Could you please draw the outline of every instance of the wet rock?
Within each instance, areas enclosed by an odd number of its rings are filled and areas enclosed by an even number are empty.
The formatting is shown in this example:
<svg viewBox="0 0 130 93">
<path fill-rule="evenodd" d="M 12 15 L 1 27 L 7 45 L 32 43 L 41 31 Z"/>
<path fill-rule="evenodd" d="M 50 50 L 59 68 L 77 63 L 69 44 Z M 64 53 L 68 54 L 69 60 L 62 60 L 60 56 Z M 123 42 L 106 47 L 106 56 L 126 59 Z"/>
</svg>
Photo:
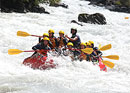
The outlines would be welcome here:
<svg viewBox="0 0 130 93">
<path fill-rule="evenodd" d="M 48 13 L 50 12 L 45 11 L 45 9 L 44 8 L 39 6 L 39 4 L 37 0 L 1 0 L 1 12 L 11 13 L 12 12 L 24 13 L 29 12 L 44 13 L 50 14 Z"/>
<path fill-rule="evenodd" d="M 29 11 L 33 12 L 38 13 L 42 13 L 51 14 L 49 12 L 45 11 L 45 8 L 37 6 L 36 6 L 32 7 L 33 8 Z"/>
<path fill-rule="evenodd" d="M 83 14 L 79 14 L 78 17 L 78 21 L 81 22 L 89 23 L 94 24 L 98 24 L 102 25 L 107 23 L 106 20 L 106 19 L 103 14 L 99 13 L 92 14 L 82 13 Z"/>
<path fill-rule="evenodd" d="M 130 7 L 122 7 L 119 6 L 115 7 L 109 10 L 114 11 L 121 12 L 130 13 Z"/>
<path fill-rule="evenodd" d="M 50 6 L 57 7 L 69 8 L 67 7 L 69 6 L 63 3 L 50 3 Z"/>
<path fill-rule="evenodd" d="M 111 10 L 109 11 L 114 11 L 121 12 L 130 13 L 130 0 L 87 0 L 85 1 L 90 1 L 89 5 L 96 5 L 102 7 L 106 7 L 104 8 Z"/>
<path fill-rule="evenodd" d="M 104 4 L 102 5 L 106 5 L 107 1 L 108 0 L 91 0 L 91 4 L 99 5 Z"/>
</svg>

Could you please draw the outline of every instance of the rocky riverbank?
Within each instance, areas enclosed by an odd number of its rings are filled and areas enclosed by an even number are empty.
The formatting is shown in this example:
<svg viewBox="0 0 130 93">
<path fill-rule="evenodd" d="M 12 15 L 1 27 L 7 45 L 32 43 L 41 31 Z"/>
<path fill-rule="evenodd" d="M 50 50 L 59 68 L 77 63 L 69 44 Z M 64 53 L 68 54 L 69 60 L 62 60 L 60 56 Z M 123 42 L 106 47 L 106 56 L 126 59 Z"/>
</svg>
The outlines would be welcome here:
<svg viewBox="0 0 130 93">
<path fill-rule="evenodd" d="M 130 13 L 130 0 L 87 0 L 85 1 L 90 1 L 89 5 L 97 5 L 98 6 L 105 7 L 105 8 L 110 10 L 111 11 L 121 12 Z"/>
</svg>

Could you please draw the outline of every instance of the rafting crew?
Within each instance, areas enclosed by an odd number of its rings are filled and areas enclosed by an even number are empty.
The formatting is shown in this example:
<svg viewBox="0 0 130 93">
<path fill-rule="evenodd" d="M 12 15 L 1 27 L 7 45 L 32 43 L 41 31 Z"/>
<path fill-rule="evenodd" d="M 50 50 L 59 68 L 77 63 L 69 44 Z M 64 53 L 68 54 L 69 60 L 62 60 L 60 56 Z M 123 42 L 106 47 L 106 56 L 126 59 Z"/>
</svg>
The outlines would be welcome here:
<svg viewBox="0 0 130 93">
<path fill-rule="evenodd" d="M 101 44 L 97 47 L 94 46 L 94 42 L 93 41 L 89 41 L 85 43 L 83 42 L 81 42 L 80 38 L 77 34 L 77 29 L 73 28 L 71 28 L 71 32 L 72 36 L 70 37 L 67 35 L 64 34 L 66 33 L 62 30 L 59 31 L 59 37 L 57 38 L 53 35 L 55 34 L 54 30 L 51 29 L 47 32 L 49 33 L 44 33 L 43 36 L 33 35 L 30 34 L 26 32 L 20 31 L 17 32 L 17 36 L 21 36 L 25 37 L 30 36 L 39 37 L 39 41 L 38 44 L 32 47 L 33 50 L 28 50 L 24 51 L 17 49 L 10 49 L 8 50 L 8 54 L 11 55 L 18 54 L 24 52 L 34 52 L 34 54 L 33 55 L 29 57 L 24 60 L 23 64 L 29 66 L 34 69 L 45 69 L 49 67 L 53 68 L 58 64 L 53 63 L 54 61 L 54 60 L 50 58 L 50 54 L 53 58 L 54 56 L 50 53 L 56 52 L 57 49 L 62 49 L 60 55 L 60 56 L 64 58 L 63 55 L 71 57 L 72 61 L 78 60 L 81 61 L 90 61 L 94 63 L 96 62 L 98 66 L 99 66 L 101 71 L 107 71 L 106 65 L 107 66 L 111 68 L 115 67 L 114 66 L 114 63 L 110 62 L 111 61 L 104 60 L 101 58 L 106 58 L 110 59 L 119 60 L 119 56 L 118 55 L 114 55 L 102 56 L 102 52 L 100 51 L 104 51 L 110 49 L 111 49 L 112 45 L 110 44 L 106 45 L 101 47 Z M 48 57 L 48 53 L 49 51 L 49 55 Z M 53 45 L 50 45 L 51 44 Z"/>
<path fill-rule="evenodd" d="M 58 56 L 62 55 L 66 56 L 70 56 L 74 62 L 74 60 L 78 60 L 83 61 L 83 60 L 95 62 L 98 61 L 98 57 L 101 57 L 102 56 L 102 52 L 97 49 L 99 48 L 95 47 L 94 48 L 94 43 L 93 41 L 89 41 L 85 43 L 81 42 L 81 40 L 79 36 L 78 34 L 77 36 L 77 29 L 75 28 L 71 28 L 71 31 L 70 31 L 72 35 L 71 37 L 67 37 L 69 36 L 64 34 L 66 33 L 62 30 L 59 31 L 59 37 L 57 38 L 54 36 L 55 32 L 55 31 L 51 29 L 47 32 L 49 33 L 44 33 L 42 37 L 39 37 L 39 44 L 38 44 L 31 49 L 36 50 L 36 51 L 33 55 L 40 51 L 42 49 L 47 50 L 51 50 L 55 51 Z M 82 51 L 81 50 L 87 48 L 93 48 L 93 52 L 90 54 L 85 53 Z M 46 56 L 48 51 L 44 52 L 42 51 L 43 52 L 42 54 Z"/>
</svg>

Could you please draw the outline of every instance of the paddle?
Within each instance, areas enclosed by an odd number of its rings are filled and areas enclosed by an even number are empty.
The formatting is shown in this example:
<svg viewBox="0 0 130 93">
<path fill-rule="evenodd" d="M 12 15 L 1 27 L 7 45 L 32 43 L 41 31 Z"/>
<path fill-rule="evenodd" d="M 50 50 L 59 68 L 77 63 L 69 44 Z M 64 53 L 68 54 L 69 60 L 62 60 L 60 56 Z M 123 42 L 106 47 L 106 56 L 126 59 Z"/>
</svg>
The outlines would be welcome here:
<svg viewBox="0 0 130 93">
<path fill-rule="evenodd" d="M 129 19 L 129 17 L 125 17 L 125 19 Z"/>
<path fill-rule="evenodd" d="M 115 64 L 109 61 L 103 60 L 102 63 L 108 67 L 111 68 L 113 68 Z"/>
<path fill-rule="evenodd" d="M 81 49 L 84 53 L 91 54 L 93 52 L 93 48 L 84 48 L 86 49 Z M 110 49 L 111 49 L 111 44 L 106 45 L 101 47 L 100 45 L 101 48 L 98 50 L 103 51 Z"/>
<path fill-rule="evenodd" d="M 33 36 L 37 37 L 41 37 L 43 36 L 32 35 L 26 32 L 20 31 L 18 31 L 17 34 L 17 36 L 27 37 L 28 36 Z"/>
<path fill-rule="evenodd" d="M 103 58 L 107 58 L 115 60 L 119 60 L 119 56 L 117 55 L 111 55 L 107 56 L 102 56 Z"/>
<path fill-rule="evenodd" d="M 93 52 L 93 48 L 84 48 L 86 49 L 81 49 L 81 51 L 85 52 L 83 53 L 91 54 Z"/>
<path fill-rule="evenodd" d="M 103 46 L 98 50 L 103 51 L 110 49 L 111 49 L 112 45 L 111 47 L 111 44 L 110 44 Z"/>
<path fill-rule="evenodd" d="M 19 54 L 23 52 L 36 52 L 33 50 L 28 51 L 24 51 L 17 49 L 9 49 L 8 52 L 9 55 L 14 55 Z"/>
<path fill-rule="evenodd" d="M 98 49 L 102 48 L 101 47 L 101 44 L 99 44 Z"/>
</svg>

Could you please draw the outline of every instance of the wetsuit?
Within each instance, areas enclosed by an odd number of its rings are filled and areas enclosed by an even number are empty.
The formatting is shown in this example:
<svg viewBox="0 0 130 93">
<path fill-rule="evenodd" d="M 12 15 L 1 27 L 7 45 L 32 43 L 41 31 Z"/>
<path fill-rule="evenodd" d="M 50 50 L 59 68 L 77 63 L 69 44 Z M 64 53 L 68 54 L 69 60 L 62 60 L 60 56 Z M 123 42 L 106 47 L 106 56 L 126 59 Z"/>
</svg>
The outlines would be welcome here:
<svg viewBox="0 0 130 93">
<path fill-rule="evenodd" d="M 47 45 L 44 45 L 43 42 L 40 43 L 32 47 L 33 50 L 37 50 L 37 49 L 41 50 L 41 53 L 45 56 L 47 56 L 47 52 L 52 49 Z M 37 53 L 36 51 L 33 55 Z"/>
</svg>

